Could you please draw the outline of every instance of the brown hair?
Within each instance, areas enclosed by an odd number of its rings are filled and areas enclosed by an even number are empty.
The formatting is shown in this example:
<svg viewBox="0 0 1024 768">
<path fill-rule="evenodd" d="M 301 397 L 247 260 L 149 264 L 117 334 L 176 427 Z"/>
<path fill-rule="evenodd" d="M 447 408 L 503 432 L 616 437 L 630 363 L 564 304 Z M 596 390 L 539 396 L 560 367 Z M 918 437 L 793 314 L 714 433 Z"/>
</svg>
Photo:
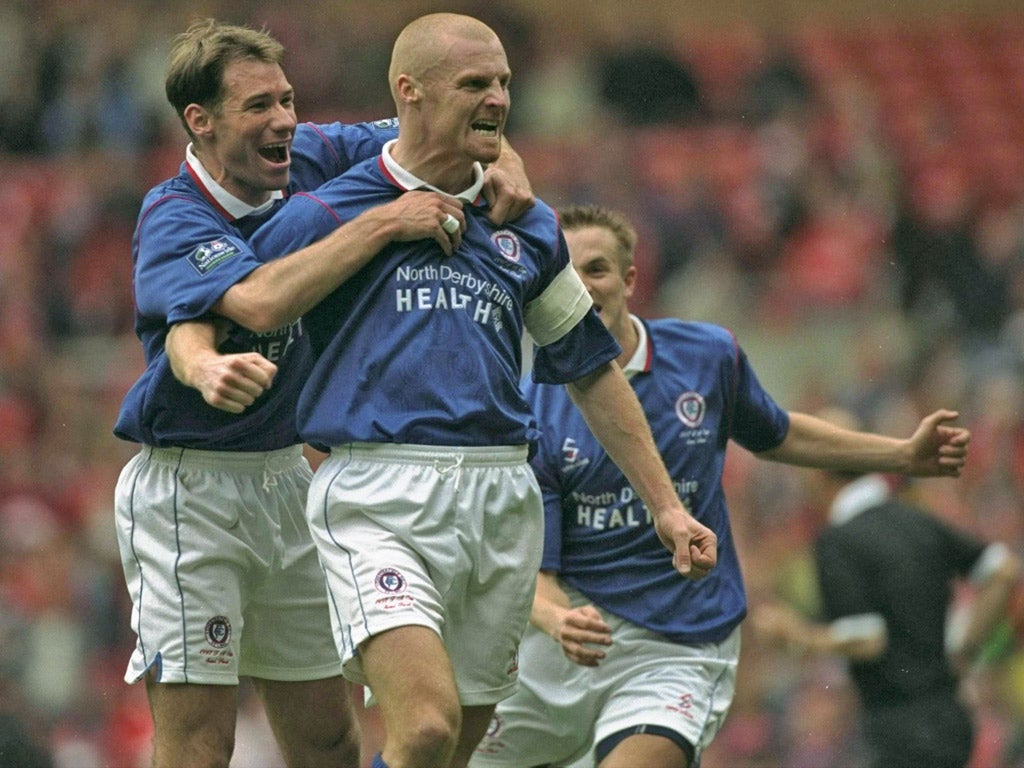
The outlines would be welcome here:
<svg viewBox="0 0 1024 768">
<path fill-rule="evenodd" d="M 165 80 L 166 97 L 177 113 L 187 131 L 192 135 L 184 118 L 184 110 L 194 102 L 216 113 L 224 99 L 223 81 L 224 71 L 230 63 L 242 59 L 253 59 L 264 62 L 281 64 L 284 54 L 284 46 L 265 31 L 219 22 L 213 19 L 203 19 L 195 22 L 184 32 L 174 38 L 169 57 Z"/>
<path fill-rule="evenodd" d="M 557 210 L 562 229 L 566 231 L 592 226 L 605 228 L 614 236 L 618 244 L 617 257 L 620 268 L 623 273 L 634 263 L 634 253 L 638 234 L 624 213 L 598 205 L 571 205 Z"/>
</svg>

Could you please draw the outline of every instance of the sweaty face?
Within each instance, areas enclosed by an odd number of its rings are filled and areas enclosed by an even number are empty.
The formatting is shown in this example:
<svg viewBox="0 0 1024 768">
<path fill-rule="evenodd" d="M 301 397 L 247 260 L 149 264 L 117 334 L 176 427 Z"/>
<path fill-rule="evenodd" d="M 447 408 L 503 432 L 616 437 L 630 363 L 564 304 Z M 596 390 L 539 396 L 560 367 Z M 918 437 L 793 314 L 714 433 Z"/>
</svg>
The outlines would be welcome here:
<svg viewBox="0 0 1024 768">
<path fill-rule="evenodd" d="M 510 105 L 508 86 L 511 76 L 504 51 L 498 39 L 488 40 L 457 39 L 450 48 L 445 62 L 429 75 L 424 84 L 424 123 L 435 146 L 444 146 L 475 161 L 486 163 L 496 160 L 500 154 L 502 136 Z"/>
<path fill-rule="evenodd" d="M 223 187 L 240 199 L 254 206 L 264 203 L 273 191 L 285 188 L 289 182 L 290 149 L 296 123 L 293 90 L 279 65 L 250 59 L 234 61 L 225 69 L 224 80 L 226 97 L 217 113 L 209 115 L 209 134 L 197 134 L 199 156 L 204 166 Z"/>
<path fill-rule="evenodd" d="M 635 267 L 630 266 L 623 273 L 617 255 L 617 240 L 609 230 L 600 226 L 586 226 L 564 232 L 572 264 L 583 281 L 604 324 L 614 333 L 619 329 L 628 328 L 630 322 L 627 302 L 633 291 L 635 279 Z"/>
</svg>

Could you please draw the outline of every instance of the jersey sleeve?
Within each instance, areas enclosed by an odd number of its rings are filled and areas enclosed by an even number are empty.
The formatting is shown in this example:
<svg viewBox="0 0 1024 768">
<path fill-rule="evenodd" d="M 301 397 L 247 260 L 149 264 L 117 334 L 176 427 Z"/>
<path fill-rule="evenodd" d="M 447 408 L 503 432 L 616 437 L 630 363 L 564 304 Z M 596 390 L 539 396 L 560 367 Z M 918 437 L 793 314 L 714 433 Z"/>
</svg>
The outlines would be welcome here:
<svg viewBox="0 0 1024 768">
<path fill-rule="evenodd" d="M 288 200 L 274 217 L 257 229 L 250 239 L 250 244 L 257 257 L 262 261 L 268 261 L 285 256 L 301 249 L 325 237 L 342 223 L 341 218 L 322 198 L 309 193 L 299 193 Z"/>
<path fill-rule="evenodd" d="M 524 313 L 524 323 L 535 343 L 532 375 L 535 382 L 562 384 L 582 378 L 618 356 L 622 349 L 594 311 L 592 300 L 570 261 L 563 234 L 559 228 L 554 262 L 555 272 L 540 294 L 527 303 Z"/>
<path fill-rule="evenodd" d="M 732 397 L 729 437 L 750 451 L 757 452 L 777 447 L 784 440 L 789 428 L 789 417 L 787 412 L 781 408 L 761 385 L 745 353 L 733 339 L 732 366 L 733 370 Z"/>
<path fill-rule="evenodd" d="M 929 516 L 927 521 L 936 526 L 943 541 L 946 553 L 945 559 L 954 573 L 963 578 L 972 576 L 976 566 L 980 565 L 987 548 L 986 544 L 975 538 L 934 517 Z"/>
<path fill-rule="evenodd" d="M 199 318 L 206 314 L 229 288 L 259 266 L 260 262 L 244 239 L 214 211 L 181 197 L 168 194 L 143 211 L 136 232 L 136 259 L 133 282 L 137 309 L 140 315 L 165 318 L 168 324 Z"/>
<path fill-rule="evenodd" d="M 539 424 L 542 434 L 537 444 L 537 450 L 530 460 L 530 464 L 542 493 L 544 517 L 544 544 L 540 569 L 558 572 L 561 570 L 562 532 L 562 517 L 563 513 L 562 496 L 563 490 L 558 465 L 557 447 L 552 442 L 554 432 L 544 423 Z M 544 388 L 527 382 L 524 387 L 524 393 L 536 415 L 551 412 L 541 403 Z"/>
<path fill-rule="evenodd" d="M 292 191 L 309 191 L 342 174 L 360 161 L 379 155 L 385 142 L 397 137 L 398 122 L 396 118 L 348 124 L 338 122 L 326 124 L 302 123 L 297 127 L 292 147 Z"/>
</svg>

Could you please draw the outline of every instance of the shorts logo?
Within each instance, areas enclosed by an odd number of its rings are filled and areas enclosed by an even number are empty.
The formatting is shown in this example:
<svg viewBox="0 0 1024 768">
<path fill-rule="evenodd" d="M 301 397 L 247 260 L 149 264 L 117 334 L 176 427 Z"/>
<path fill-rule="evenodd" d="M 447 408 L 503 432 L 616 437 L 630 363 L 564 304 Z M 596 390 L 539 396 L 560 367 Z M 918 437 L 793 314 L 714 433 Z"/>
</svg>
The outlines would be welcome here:
<svg viewBox="0 0 1024 768">
<path fill-rule="evenodd" d="M 239 253 L 239 249 L 226 238 L 218 238 L 218 239 L 199 246 L 188 258 L 189 262 L 200 275 L 204 276 L 225 261 Z"/>
<path fill-rule="evenodd" d="M 221 615 L 210 618 L 205 627 L 205 638 L 209 645 L 218 649 L 224 648 L 231 642 L 231 626 L 229 620 L 224 616 Z"/>
<path fill-rule="evenodd" d="M 404 594 L 407 588 L 407 580 L 399 570 L 390 567 L 381 569 L 374 578 L 374 584 L 377 590 L 384 595 L 375 601 L 375 606 L 384 611 L 391 611 L 411 608 L 416 599 L 410 594 Z"/>
<path fill-rule="evenodd" d="M 486 736 L 491 737 L 497 736 L 501 731 L 503 727 L 503 722 L 500 716 L 496 714 L 494 714 L 486 732 Z"/>
<path fill-rule="evenodd" d="M 690 720 L 694 720 L 693 707 L 693 694 L 687 693 L 680 696 L 677 702 L 667 705 L 666 709 L 671 712 L 678 714 Z"/>
<path fill-rule="evenodd" d="M 521 245 L 517 236 L 512 231 L 505 229 L 501 229 L 491 234 L 490 238 L 501 254 L 508 260 L 514 262 L 519 262 L 521 258 Z"/>
<path fill-rule="evenodd" d="M 375 578 L 375 587 L 381 592 L 387 594 L 396 594 L 404 591 L 406 587 L 406 582 L 404 577 L 397 569 L 391 568 L 384 568 L 379 571 Z"/>
<path fill-rule="evenodd" d="M 501 754 L 505 749 L 507 745 L 499 737 L 503 729 L 504 724 L 500 717 L 494 714 L 484 737 L 475 749 L 475 754 L 486 755 L 494 755 Z"/>
<path fill-rule="evenodd" d="M 705 402 L 702 396 L 697 392 L 691 391 L 680 395 L 675 404 L 675 412 L 680 421 L 687 427 L 693 429 L 699 427 L 703 420 L 706 410 Z"/>
</svg>

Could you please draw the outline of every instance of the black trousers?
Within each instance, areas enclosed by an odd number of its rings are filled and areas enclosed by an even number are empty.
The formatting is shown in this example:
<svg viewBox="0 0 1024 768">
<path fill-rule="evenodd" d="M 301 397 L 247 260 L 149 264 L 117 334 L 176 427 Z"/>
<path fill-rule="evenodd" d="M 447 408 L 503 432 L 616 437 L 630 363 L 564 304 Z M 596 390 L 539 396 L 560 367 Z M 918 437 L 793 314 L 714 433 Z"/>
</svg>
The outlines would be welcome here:
<svg viewBox="0 0 1024 768">
<path fill-rule="evenodd" d="M 874 752 L 872 765 L 876 768 L 962 768 L 969 762 L 974 740 L 974 730 L 972 718 L 953 692 L 931 695 L 909 702 L 872 708 L 865 711 L 864 722 L 865 737 Z"/>
</svg>

